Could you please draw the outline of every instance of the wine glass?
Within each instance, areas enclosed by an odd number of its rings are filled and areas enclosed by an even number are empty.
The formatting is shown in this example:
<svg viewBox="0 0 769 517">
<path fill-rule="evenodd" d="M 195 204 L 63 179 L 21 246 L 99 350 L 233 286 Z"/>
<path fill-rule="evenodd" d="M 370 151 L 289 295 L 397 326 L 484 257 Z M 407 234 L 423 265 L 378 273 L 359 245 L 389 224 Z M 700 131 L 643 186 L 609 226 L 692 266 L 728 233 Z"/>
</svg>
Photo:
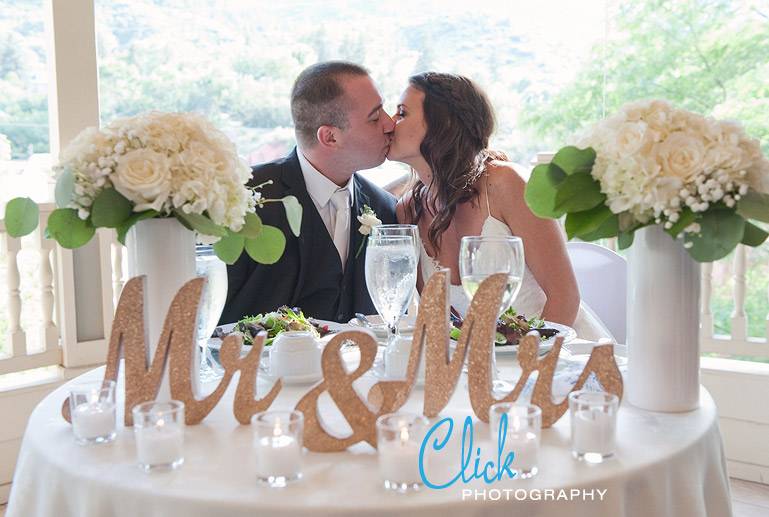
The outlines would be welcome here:
<svg viewBox="0 0 769 517">
<path fill-rule="evenodd" d="M 459 262 L 459 272 L 463 288 L 467 297 L 471 300 L 482 282 L 490 275 L 498 273 L 506 273 L 508 277 L 497 312 L 497 319 L 511 306 L 520 289 L 525 267 L 525 259 L 522 238 L 514 236 L 466 236 L 461 239 Z M 496 366 L 495 353 L 492 353 L 492 377 L 496 378 Z"/>
<path fill-rule="evenodd" d="M 388 344 L 398 338 L 398 324 L 403 316 L 415 290 L 416 284 L 417 261 L 412 236 L 400 235 L 370 235 L 367 241 L 367 249 L 365 263 L 366 284 L 370 296 L 380 316 L 388 328 Z"/>
<path fill-rule="evenodd" d="M 216 256 L 211 245 L 197 245 L 196 250 L 196 276 L 207 278 L 202 293 L 199 313 L 198 336 L 198 342 L 200 354 L 200 382 L 208 382 L 221 378 L 221 374 L 212 367 L 215 363 L 212 357 L 208 357 L 208 351 L 207 342 L 213 333 L 225 304 L 228 288 L 227 271 L 225 263 Z"/>
</svg>

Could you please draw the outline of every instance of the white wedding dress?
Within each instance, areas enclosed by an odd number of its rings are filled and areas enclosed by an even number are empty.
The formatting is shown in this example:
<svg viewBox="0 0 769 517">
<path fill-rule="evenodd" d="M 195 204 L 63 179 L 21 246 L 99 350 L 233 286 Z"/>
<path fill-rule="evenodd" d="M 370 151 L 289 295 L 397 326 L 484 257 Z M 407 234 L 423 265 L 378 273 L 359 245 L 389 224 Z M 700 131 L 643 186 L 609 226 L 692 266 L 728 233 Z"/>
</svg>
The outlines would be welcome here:
<svg viewBox="0 0 769 517">
<path fill-rule="evenodd" d="M 517 313 L 528 317 L 541 316 L 547 297 L 526 265 L 521 288 L 518 295 L 513 303 L 513 307 Z M 577 317 L 573 326 L 579 338 L 594 342 L 601 338 L 614 339 L 610 332 L 590 308 L 582 301 Z M 424 282 L 443 267 L 436 260 L 428 255 L 425 249 L 424 244 L 420 242 L 420 270 Z M 489 215 L 482 225 L 481 236 L 511 236 L 512 234 L 508 226 L 502 222 Z M 468 310 L 470 302 L 466 296 L 461 285 L 450 285 L 450 303 L 463 317 Z"/>
</svg>

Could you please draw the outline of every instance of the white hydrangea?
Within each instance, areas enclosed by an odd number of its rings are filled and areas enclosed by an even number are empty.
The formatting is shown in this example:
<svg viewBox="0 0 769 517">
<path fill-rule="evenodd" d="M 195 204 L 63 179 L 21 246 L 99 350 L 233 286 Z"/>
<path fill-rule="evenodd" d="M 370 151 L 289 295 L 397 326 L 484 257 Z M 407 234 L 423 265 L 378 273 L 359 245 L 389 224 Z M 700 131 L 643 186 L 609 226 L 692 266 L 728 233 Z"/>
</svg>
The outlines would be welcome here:
<svg viewBox="0 0 769 517">
<path fill-rule="evenodd" d="M 71 204 L 81 218 L 87 218 L 94 199 L 106 188 L 113 187 L 132 202 L 134 212 L 140 212 L 153 209 L 167 215 L 177 208 L 186 213 L 206 214 L 212 221 L 233 231 L 242 229 L 246 213 L 253 211 L 258 201 L 257 194 L 245 186 L 251 176 L 251 170 L 237 154 L 235 145 L 205 117 L 189 113 L 172 113 L 151 112 L 117 120 L 102 129 L 89 128 L 80 133 L 60 154 L 60 163 L 56 168 L 57 176 L 69 168 L 73 171 L 76 197 Z M 205 242 L 212 242 L 211 237 L 206 235 Z"/>
<path fill-rule="evenodd" d="M 769 194 L 769 162 L 762 152 L 758 140 L 749 138 L 740 124 L 731 120 L 715 120 L 687 110 L 675 108 L 665 100 L 641 100 L 626 104 L 618 112 L 585 131 L 574 143 L 579 148 L 593 147 L 597 154 L 592 173 L 600 182 L 602 192 L 607 195 L 607 206 L 616 214 L 630 214 L 632 220 L 623 219 L 626 227 L 637 221 L 645 223 L 651 220 L 674 223 L 680 219 L 680 211 L 687 207 L 696 212 L 706 211 L 714 203 L 722 202 L 731 208 L 741 196 L 751 190 Z M 691 226 L 685 231 L 695 231 Z"/>
</svg>

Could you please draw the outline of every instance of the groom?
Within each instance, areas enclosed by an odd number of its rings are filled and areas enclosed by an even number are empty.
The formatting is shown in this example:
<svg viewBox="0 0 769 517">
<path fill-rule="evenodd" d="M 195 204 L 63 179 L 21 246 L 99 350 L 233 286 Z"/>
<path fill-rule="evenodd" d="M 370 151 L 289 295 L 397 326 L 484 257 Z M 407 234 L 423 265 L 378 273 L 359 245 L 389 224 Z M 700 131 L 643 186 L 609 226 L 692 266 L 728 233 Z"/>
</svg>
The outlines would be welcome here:
<svg viewBox="0 0 769 517">
<path fill-rule="evenodd" d="M 273 180 L 261 189 L 262 197 L 274 199 L 290 195 L 296 196 L 303 208 L 300 237 L 295 237 L 289 229 L 282 203 L 267 203 L 258 213 L 264 223 L 280 228 L 286 237 L 286 248 L 279 261 L 271 265 L 258 264 L 245 253 L 228 270 L 228 294 L 220 323 L 232 323 L 246 316 L 273 311 L 282 305 L 301 308 L 305 316 L 346 323 L 357 312 L 376 313 L 367 291 L 365 277 L 365 249 L 355 258 L 363 239 L 357 217 L 367 204 L 384 224 L 395 223 L 395 198 L 359 175 L 357 171 L 376 167 L 383 162 L 388 151 L 394 122 L 384 110 L 381 92 L 365 68 L 349 62 L 329 61 L 310 66 L 297 77 L 291 93 L 291 110 L 298 146 L 287 157 L 254 167 L 250 185 L 255 186 Z"/>
</svg>

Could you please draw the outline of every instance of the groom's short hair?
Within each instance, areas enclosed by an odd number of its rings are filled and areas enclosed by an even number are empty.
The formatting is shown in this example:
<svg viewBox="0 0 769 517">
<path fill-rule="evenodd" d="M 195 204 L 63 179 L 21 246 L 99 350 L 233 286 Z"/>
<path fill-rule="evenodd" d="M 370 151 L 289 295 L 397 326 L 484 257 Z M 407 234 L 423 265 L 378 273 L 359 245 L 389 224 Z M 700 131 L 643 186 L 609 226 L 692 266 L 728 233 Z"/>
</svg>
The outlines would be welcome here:
<svg viewBox="0 0 769 517">
<path fill-rule="evenodd" d="M 368 76 L 369 72 L 365 67 L 351 62 L 341 61 L 327 61 L 314 64 L 303 71 L 297 78 L 294 83 L 291 94 L 291 113 L 295 128 L 296 137 L 299 145 L 305 148 L 312 148 L 317 142 L 317 130 L 322 126 L 333 126 L 346 130 L 348 123 L 348 106 L 345 106 L 342 79 L 349 77 Z"/>
</svg>

